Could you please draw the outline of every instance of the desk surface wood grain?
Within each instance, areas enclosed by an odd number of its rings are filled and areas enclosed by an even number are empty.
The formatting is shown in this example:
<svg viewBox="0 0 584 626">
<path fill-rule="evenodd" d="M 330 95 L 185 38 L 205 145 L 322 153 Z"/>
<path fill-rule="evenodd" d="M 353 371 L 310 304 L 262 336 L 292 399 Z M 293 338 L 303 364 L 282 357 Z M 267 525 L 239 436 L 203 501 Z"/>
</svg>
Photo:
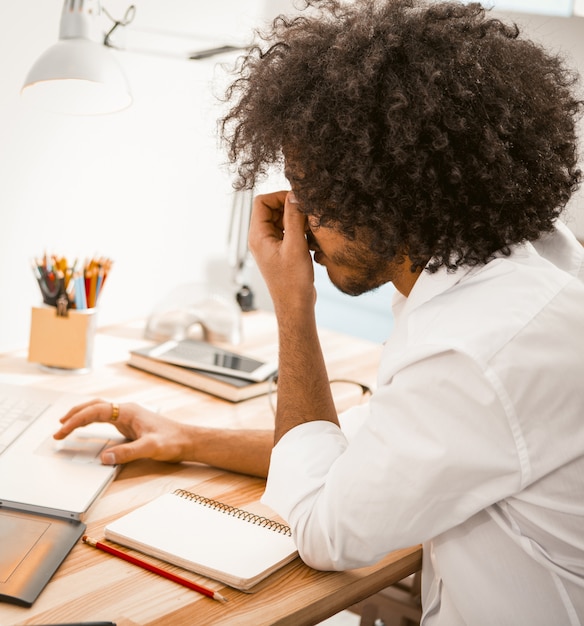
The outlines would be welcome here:
<svg viewBox="0 0 584 626">
<path fill-rule="evenodd" d="M 12 626 L 107 620 L 122 626 L 182 626 L 221 624 L 258 626 L 271 624 L 296 626 L 315 624 L 418 570 L 421 566 L 421 548 L 414 547 L 394 552 L 374 566 L 346 572 L 319 572 L 308 567 L 297 559 L 255 587 L 252 593 L 243 593 L 197 575 L 166 565 L 170 570 L 217 590 L 229 599 L 225 605 L 80 543 L 74 548 L 31 609 L 0 603 L 0 625 Z M 143 324 L 137 323 L 100 329 L 96 340 L 94 369 L 87 375 L 51 374 L 26 361 L 26 352 L 0 355 L 0 380 L 68 391 L 120 402 L 132 401 L 147 405 L 176 420 L 227 428 L 264 428 L 273 426 L 273 416 L 266 396 L 232 404 L 131 368 L 126 365 L 129 350 L 149 343 L 143 339 Z M 147 501 L 177 488 L 185 488 L 259 514 L 275 517 L 260 501 L 265 481 L 197 464 L 170 464 L 144 460 L 127 465 L 93 507 L 86 520 L 88 535 L 101 539 L 106 524 Z M 380 347 L 369 342 L 322 330 L 321 339 L 331 379 L 343 378 L 374 386 Z M 232 349 L 266 359 L 277 357 L 275 320 L 271 314 L 252 312 L 244 315 L 243 342 Z M 338 384 L 334 391 L 339 411 L 360 399 L 357 385 Z"/>
</svg>

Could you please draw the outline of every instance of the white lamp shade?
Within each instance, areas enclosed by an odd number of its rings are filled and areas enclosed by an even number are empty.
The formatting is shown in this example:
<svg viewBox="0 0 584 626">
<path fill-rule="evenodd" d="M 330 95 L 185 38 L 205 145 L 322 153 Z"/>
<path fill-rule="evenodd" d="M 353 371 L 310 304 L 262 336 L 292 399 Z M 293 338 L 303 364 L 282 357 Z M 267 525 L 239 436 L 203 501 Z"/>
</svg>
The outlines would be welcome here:
<svg viewBox="0 0 584 626">
<path fill-rule="evenodd" d="M 49 49 L 38 59 L 29 72 L 22 89 L 22 96 L 32 103 L 54 112 L 78 115 L 92 115 L 110 113 L 127 108 L 132 102 L 129 86 L 123 71 L 110 51 L 100 43 L 85 39 L 76 38 L 61 40 Z"/>
</svg>

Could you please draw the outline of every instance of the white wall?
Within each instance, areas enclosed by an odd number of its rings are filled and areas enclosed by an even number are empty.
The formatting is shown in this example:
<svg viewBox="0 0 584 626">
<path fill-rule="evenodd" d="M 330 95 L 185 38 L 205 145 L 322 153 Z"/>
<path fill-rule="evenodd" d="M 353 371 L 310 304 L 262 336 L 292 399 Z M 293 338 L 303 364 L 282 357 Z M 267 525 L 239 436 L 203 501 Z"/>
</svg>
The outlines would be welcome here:
<svg viewBox="0 0 584 626">
<path fill-rule="evenodd" d="M 206 280 L 207 268 L 224 265 L 231 194 L 230 178 L 223 167 L 224 155 L 217 143 L 215 122 L 220 110 L 213 94 L 222 74 L 215 60 L 197 63 L 127 52 L 116 53 L 133 87 L 135 106 L 117 115 L 89 118 L 63 117 L 26 109 L 18 96 L 22 82 L 35 58 L 56 41 L 62 0 L 29 0 L 25 2 L 0 2 L 0 21 L 4 30 L 0 45 L 0 229 L 0 352 L 27 346 L 31 307 L 41 301 L 30 267 L 30 259 L 46 251 L 82 258 L 96 254 L 112 257 L 115 264 L 103 294 L 98 321 L 101 325 L 146 315 L 169 291 L 181 283 Z M 224 42 L 230 28 L 240 38 L 252 23 L 278 8 L 277 2 L 218 0 L 208 6 L 194 0 L 137 0 L 137 27 L 141 9 L 162 30 L 177 28 L 204 34 L 208 41 Z M 538 34 L 551 24 L 550 39 L 574 53 L 578 65 L 584 69 L 583 18 L 547 18 L 533 27 Z M 573 203 L 574 229 L 584 238 L 584 208 L 580 199 Z M 104 5 L 118 18 L 129 1 L 104 0 Z"/>
<path fill-rule="evenodd" d="M 26 109 L 18 94 L 29 67 L 46 48 L 56 42 L 62 0 L 29 0 L 28 2 L 0 2 L 0 22 L 5 26 L 0 46 L 0 184 L 0 351 L 27 346 L 30 308 L 41 301 L 30 267 L 30 259 L 46 251 L 81 259 L 96 254 L 110 256 L 115 262 L 103 294 L 98 321 L 101 325 L 144 315 L 172 288 L 181 283 L 204 280 L 208 261 L 215 257 L 225 257 L 231 194 L 230 178 L 222 165 L 225 159 L 216 139 L 216 120 L 220 112 L 213 87 L 221 73 L 215 60 L 195 62 L 124 52 L 115 53 L 131 82 L 135 103 L 129 110 L 113 115 L 97 117 L 67 117 Z M 196 23 L 192 14 L 179 20 L 185 29 L 203 27 L 205 36 L 214 41 L 209 25 L 222 16 L 217 2 L 215 13 Z"/>
</svg>

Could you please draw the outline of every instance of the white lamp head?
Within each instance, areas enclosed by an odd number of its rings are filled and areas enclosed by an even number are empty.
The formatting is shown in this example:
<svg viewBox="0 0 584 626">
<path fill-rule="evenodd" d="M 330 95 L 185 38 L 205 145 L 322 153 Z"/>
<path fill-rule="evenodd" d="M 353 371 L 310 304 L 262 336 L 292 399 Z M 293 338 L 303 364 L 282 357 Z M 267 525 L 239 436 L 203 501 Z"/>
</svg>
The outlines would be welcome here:
<svg viewBox="0 0 584 626">
<path fill-rule="evenodd" d="M 103 44 L 103 36 L 98 33 L 98 17 L 101 13 L 100 0 L 64 0 L 60 26 L 60 41 L 45 52 L 32 67 L 25 80 L 21 93 L 24 98 L 52 111 L 77 115 L 91 115 L 115 112 L 127 108 L 132 102 L 129 86 L 124 73 L 109 49 Z"/>
</svg>

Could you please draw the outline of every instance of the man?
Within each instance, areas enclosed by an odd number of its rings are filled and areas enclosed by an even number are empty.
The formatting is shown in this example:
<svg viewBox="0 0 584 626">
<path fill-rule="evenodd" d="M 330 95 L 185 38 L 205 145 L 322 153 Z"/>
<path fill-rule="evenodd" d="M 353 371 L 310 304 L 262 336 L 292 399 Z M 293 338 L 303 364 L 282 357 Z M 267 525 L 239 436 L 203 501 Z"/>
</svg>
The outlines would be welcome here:
<svg viewBox="0 0 584 626">
<path fill-rule="evenodd" d="M 427 625 L 584 624 L 584 299 L 582 247 L 557 219 L 582 177 L 577 167 L 575 126 L 582 104 L 573 93 L 576 79 L 556 57 L 520 37 L 517 29 L 490 18 L 478 4 L 425 4 L 420 0 L 357 1 L 346 5 L 329 0 L 295 20 L 278 19 L 264 51 L 251 50 L 228 94 L 234 104 L 222 122 L 232 160 L 239 163 L 240 187 L 250 187 L 272 163 L 283 163 L 292 189 L 256 198 L 250 232 L 250 247 L 268 285 L 279 325 L 280 354 L 275 446 L 270 432 L 226 432 L 178 425 L 132 405 L 122 405 L 116 425 L 131 441 L 108 452 L 103 462 L 125 462 L 142 457 L 174 461 L 195 460 L 262 476 L 269 472 L 265 500 L 290 523 L 303 560 L 319 569 L 347 569 L 373 563 L 393 549 L 423 542 L 423 623 Z M 395 328 L 385 347 L 379 369 L 378 386 L 368 405 L 356 407 L 346 417 L 363 422 L 349 440 L 341 428 L 334 408 L 315 323 L 312 251 L 338 289 L 356 295 L 391 281 L 398 291 L 393 304 Z M 97 400 L 66 415 L 58 438 L 91 421 L 111 419 L 111 405 Z"/>
</svg>

